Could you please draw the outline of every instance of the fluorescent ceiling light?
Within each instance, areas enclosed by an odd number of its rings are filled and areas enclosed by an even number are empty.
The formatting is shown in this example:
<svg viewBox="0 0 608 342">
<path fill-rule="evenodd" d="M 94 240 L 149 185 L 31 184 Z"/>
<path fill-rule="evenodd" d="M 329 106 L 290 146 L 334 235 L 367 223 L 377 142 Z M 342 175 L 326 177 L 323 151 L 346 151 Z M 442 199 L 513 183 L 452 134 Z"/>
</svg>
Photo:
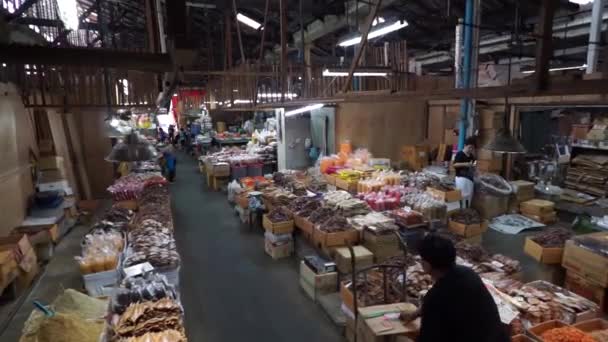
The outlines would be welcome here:
<svg viewBox="0 0 608 342">
<path fill-rule="evenodd" d="M 376 38 L 381 36 L 401 29 L 408 26 L 407 21 L 397 21 L 392 24 L 373 30 L 368 34 L 368 39 Z M 349 46 L 356 45 L 360 43 L 362 38 L 361 36 L 357 36 L 359 37 L 352 38 L 339 43 L 339 45 L 344 47 Z"/>
<path fill-rule="evenodd" d="M 385 77 L 389 74 L 386 72 L 354 72 L 353 76 L 362 77 Z M 325 69 L 322 75 L 325 77 L 344 77 L 348 76 L 348 72 L 336 71 L 330 71 L 329 69 Z"/>
<path fill-rule="evenodd" d="M 238 13 L 236 18 L 237 18 L 238 21 L 256 30 L 258 30 L 261 26 L 261 24 L 254 20 L 248 17 L 241 13 Z"/>
<path fill-rule="evenodd" d="M 385 19 L 382 17 L 379 17 L 375 18 L 372 24 L 372 26 L 377 26 L 375 25 L 381 24 L 385 22 Z"/>
<path fill-rule="evenodd" d="M 569 2 L 581 5 L 585 5 L 593 2 L 595 0 L 570 0 Z"/>
<path fill-rule="evenodd" d="M 293 110 L 291 111 L 285 112 L 285 117 L 287 117 L 310 111 L 324 107 L 324 104 L 316 104 L 312 105 Z"/>
<path fill-rule="evenodd" d="M 270 98 L 281 97 L 281 94 L 279 93 L 259 93 L 258 96 L 258 98 Z M 293 93 L 286 93 L 285 96 L 287 98 L 293 98 L 298 96 L 297 94 Z"/>
<path fill-rule="evenodd" d="M 555 71 L 575 70 L 579 69 L 582 70 L 587 68 L 587 64 L 584 64 L 579 66 L 565 67 L 553 68 L 549 69 L 550 72 Z M 531 74 L 535 73 L 535 70 L 525 70 L 527 71 L 522 71 L 523 74 Z"/>
<path fill-rule="evenodd" d="M 65 27 L 70 30 L 77 30 L 79 25 L 78 13 L 77 4 L 77 0 L 58 0 L 57 3 L 59 16 Z"/>
<path fill-rule="evenodd" d="M 241 99 L 237 99 L 233 101 L 235 102 L 233 103 L 237 104 L 248 103 L 252 103 L 252 101 L 251 100 Z"/>
</svg>

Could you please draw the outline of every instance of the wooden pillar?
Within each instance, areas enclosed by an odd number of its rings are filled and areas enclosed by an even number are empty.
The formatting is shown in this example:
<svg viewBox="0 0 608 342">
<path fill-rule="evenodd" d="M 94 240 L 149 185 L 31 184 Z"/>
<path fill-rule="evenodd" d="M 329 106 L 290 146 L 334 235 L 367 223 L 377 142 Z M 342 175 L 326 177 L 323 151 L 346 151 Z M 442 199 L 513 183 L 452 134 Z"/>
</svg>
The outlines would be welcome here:
<svg viewBox="0 0 608 342">
<path fill-rule="evenodd" d="M 225 33 L 225 55 L 226 53 L 225 61 L 225 65 L 224 69 L 227 70 L 231 68 L 233 64 L 232 47 L 232 30 L 231 15 L 229 9 L 224 13 Z"/>
<path fill-rule="evenodd" d="M 547 89 L 549 82 L 549 68 L 550 62 L 553 52 L 552 44 L 553 26 L 553 20 L 558 0 L 542 0 L 542 4 L 537 35 L 537 44 L 534 86 L 535 90 L 542 90 Z"/>
<path fill-rule="evenodd" d="M 159 36 L 158 29 L 154 0 L 145 0 L 146 27 L 147 31 L 148 45 L 148 51 L 154 53 L 158 51 L 158 38 Z M 89 31 L 87 29 L 87 37 Z"/>
<path fill-rule="evenodd" d="M 347 92 L 350 88 L 352 79 L 354 72 L 358 65 L 362 55 L 365 49 L 367 42 L 368 35 L 373 23 L 373 21 L 377 14 L 383 0 L 376 0 L 373 5 L 367 18 L 364 24 L 364 30 L 361 39 L 360 43 L 356 50 L 356 53 L 351 64 L 347 78 L 342 89 L 342 92 Z"/>
<path fill-rule="evenodd" d="M 284 102 L 285 96 L 286 91 L 287 93 L 287 65 L 288 61 L 287 56 L 287 31 L 288 27 L 287 16 L 287 0 L 280 0 L 280 33 L 281 51 L 280 66 L 281 102 Z"/>
</svg>

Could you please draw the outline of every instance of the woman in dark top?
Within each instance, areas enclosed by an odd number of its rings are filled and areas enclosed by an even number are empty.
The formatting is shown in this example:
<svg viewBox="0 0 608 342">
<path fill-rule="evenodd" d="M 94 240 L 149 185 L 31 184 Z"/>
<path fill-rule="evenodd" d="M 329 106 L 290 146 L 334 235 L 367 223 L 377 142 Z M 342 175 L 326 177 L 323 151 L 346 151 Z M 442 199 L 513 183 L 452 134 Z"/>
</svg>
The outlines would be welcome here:
<svg viewBox="0 0 608 342">
<path fill-rule="evenodd" d="M 474 167 L 475 163 L 475 138 L 468 138 L 465 143 L 463 150 L 458 152 L 455 157 L 453 166 L 454 166 L 456 173 L 456 177 L 455 181 L 457 189 L 461 190 L 462 200 L 464 203 L 464 207 L 469 207 L 472 201 L 474 190 L 474 181 L 475 171 Z"/>
<path fill-rule="evenodd" d="M 421 242 L 419 248 L 423 269 L 432 276 L 434 284 L 424 298 L 421 309 L 417 312 L 404 318 L 407 322 L 421 316 L 421 329 L 417 342 L 510 342 L 507 330 L 503 325 L 500 319 L 497 307 L 491 295 L 478 275 L 469 268 L 455 264 L 456 252 L 453 244 L 450 240 L 429 233 Z"/>
</svg>

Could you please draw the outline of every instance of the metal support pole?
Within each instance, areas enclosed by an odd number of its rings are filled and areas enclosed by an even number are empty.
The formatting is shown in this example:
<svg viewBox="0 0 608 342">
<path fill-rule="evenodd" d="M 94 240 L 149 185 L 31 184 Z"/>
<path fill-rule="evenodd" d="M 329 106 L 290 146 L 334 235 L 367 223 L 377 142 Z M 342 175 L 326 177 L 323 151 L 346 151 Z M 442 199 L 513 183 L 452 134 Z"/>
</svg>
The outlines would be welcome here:
<svg viewBox="0 0 608 342">
<path fill-rule="evenodd" d="M 166 40 L 166 36 L 165 32 L 164 25 L 161 0 L 156 0 L 156 16 L 158 23 L 159 40 L 160 42 L 161 53 L 166 53 L 167 51 Z"/>
<path fill-rule="evenodd" d="M 458 88 L 462 87 L 462 56 L 463 34 L 463 19 L 459 17 L 455 32 L 455 45 L 454 49 L 455 53 L 454 52 L 455 59 L 454 61 L 455 87 Z"/>
<path fill-rule="evenodd" d="M 280 37 L 281 47 L 280 70 L 280 80 L 281 102 L 284 102 L 287 89 L 287 61 L 288 63 L 287 54 L 287 31 L 288 27 L 287 16 L 287 0 L 279 0 L 280 4 Z"/>
<path fill-rule="evenodd" d="M 467 0 L 465 10 L 464 33 L 464 44 L 463 81 L 462 88 L 469 88 L 471 81 L 472 48 L 473 38 L 474 5 L 474 0 Z M 461 101 L 459 132 L 458 149 L 463 150 L 466 138 L 468 119 L 469 98 L 463 98 Z"/>
<path fill-rule="evenodd" d="M 602 20 L 603 14 L 604 0 L 596 0 L 593 2 L 592 13 L 592 18 L 590 31 L 589 36 L 586 73 L 589 74 L 594 73 L 597 69 L 597 65 L 600 53 L 601 47 Z"/>
</svg>

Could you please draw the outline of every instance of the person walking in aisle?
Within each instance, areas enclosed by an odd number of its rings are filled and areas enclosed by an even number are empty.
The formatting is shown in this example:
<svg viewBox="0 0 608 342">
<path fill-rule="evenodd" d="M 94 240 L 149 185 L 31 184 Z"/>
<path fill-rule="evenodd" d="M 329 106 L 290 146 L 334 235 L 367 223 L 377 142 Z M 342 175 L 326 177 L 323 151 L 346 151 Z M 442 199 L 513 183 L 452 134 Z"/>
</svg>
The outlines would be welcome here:
<svg viewBox="0 0 608 342">
<path fill-rule="evenodd" d="M 168 129 L 168 144 L 175 145 L 174 136 L 175 138 L 175 127 L 174 125 L 170 125 Z"/>
<path fill-rule="evenodd" d="M 433 286 L 424 297 L 421 308 L 417 312 L 408 315 L 402 314 L 402 318 L 407 324 L 421 316 L 421 323 L 420 334 L 416 342 L 509 342 L 510 338 L 506 327 L 502 324 L 497 307 L 492 296 L 481 279 L 472 269 L 456 264 L 456 251 L 452 241 L 433 233 L 423 237 L 418 250 L 421 257 L 423 269 L 430 274 L 434 282 Z M 470 326 L 473 321 L 475 326 Z"/>
<path fill-rule="evenodd" d="M 455 182 L 456 188 L 460 190 L 462 198 L 461 203 L 461 207 L 467 208 L 471 205 L 474 192 L 475 164 L 476 166 L 475 150 L 476 144 L 474 136 L 466 140 L 463 150 L 458 152 L 455 157 L 453 166 L 454 166 L 456 173 Z"/>
<path fill-rule="evenodd" d="M 176 175 L 176 170 L 177 160 L 173 146 L 169 145 L 168 147 L 164 149 L 163 153 L 164 165 L 165 176 L 169 182 L 173 183 L 175 179 Z"/>
</svg>

